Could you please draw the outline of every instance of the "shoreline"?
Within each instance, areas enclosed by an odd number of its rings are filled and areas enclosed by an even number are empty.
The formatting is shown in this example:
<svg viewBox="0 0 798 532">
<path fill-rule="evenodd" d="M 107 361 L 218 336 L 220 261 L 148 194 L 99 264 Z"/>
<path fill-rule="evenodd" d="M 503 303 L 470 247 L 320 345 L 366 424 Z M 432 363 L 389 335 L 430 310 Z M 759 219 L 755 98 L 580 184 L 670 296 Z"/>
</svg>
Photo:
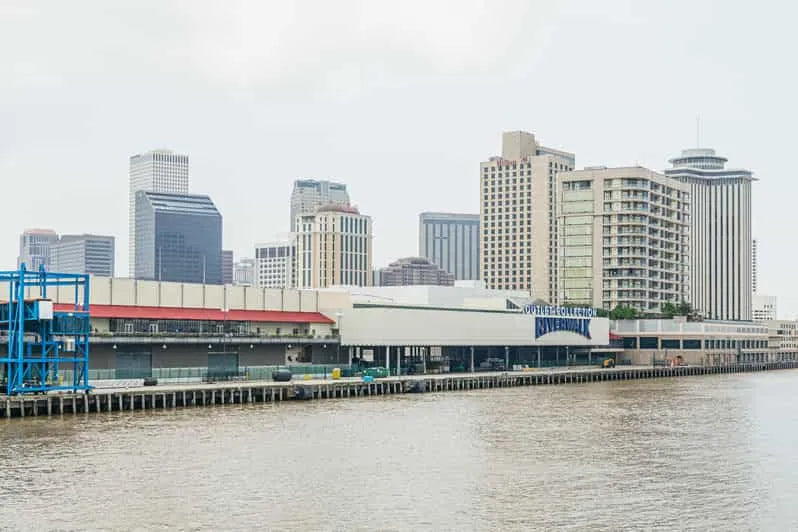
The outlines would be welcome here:
<svg viewBox="0 0 798 532">
<path fill-rule="evenodd" d="M 218 405 L 253 403 L 273 403 L 290 400 L 343 399 L 353 397 L 379 396 L 412 393 L 431 393 L 512 387 L 586 383 L 611 381 L 682 377 L 728 373 L 756 372 L 798 368 L 797 361 L 776 362 L 719 366 L 691 366 L 669 367 L 634 366 L 610 368 L 558 368 L 523 371 L 491 372 L 388 377 L 365 382 L 360 378 L 301 380 L 285 382 L 261 381 L 245 381 L 210 383 L 171 384 L 125 388 L 97 388 L 88 393 L 53 393 L 45 395 L 0 396 L 0 419 L 142 410 L 183 408 Z"/>
</svg>

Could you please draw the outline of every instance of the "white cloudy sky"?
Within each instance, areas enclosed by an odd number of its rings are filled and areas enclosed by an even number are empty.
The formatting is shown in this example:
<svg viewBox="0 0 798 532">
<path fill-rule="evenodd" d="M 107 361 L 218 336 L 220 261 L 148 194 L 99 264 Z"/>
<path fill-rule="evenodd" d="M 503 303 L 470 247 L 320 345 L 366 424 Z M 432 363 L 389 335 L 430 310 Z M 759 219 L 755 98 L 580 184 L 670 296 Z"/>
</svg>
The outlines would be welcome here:
<svg viewBox="0 0 798 532">
<path fill-rule="evenodd" d="M 680 149 L 696 145 L 695 117 L 701 114 L 701 146 L 716 148 L 734 164 L 756 172 L 754 233 L 760 240 L 761 290 L 779 294 L 783 318 L 798 315 L 798 286 L 794 281 L 794 147 L 798 86 L 794 57 L 798 42 L 793 26 L 798 10 L 787 2 L 675 0 L 669 1 L 398 1 L 137 1 L 133 2 L 0 0 L 0 176 L 3 202 L 0 235 L 0 265 L 14 267 L 19 234 L 25 227 L 50 227 L 60 231 L 116 234 L 118 274 L 127 270 L 127 164 L 131 154 L 160 146 L 190 154 L 192 191 L 210 194 L 224 214 L 225 246 L 250 256 L 253 244 L 287 230 L 291 181 L 298 177 L 333 178 L 347 182 L 353 201 L 375 219 L 375 266 L 417 252 L 417 214 L 425 210 L 478 212 L 478 163 L 499 151 L 502 130 L 523 129 L 534 132 L 544 144 L 576 153 L 578 166 L 642 164 L 660 170 Z"/>
</svg>

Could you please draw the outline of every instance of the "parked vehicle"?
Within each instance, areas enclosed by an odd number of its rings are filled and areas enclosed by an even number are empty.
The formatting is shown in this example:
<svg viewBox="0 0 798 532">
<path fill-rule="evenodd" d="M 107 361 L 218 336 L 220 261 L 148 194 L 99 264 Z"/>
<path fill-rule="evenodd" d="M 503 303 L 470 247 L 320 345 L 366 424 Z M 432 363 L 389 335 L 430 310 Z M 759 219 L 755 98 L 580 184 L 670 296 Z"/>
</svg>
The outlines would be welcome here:
<svg viewBox="0 0 798 532">
<path fill-rule="evenodd" d="M 602 368 L 614 368 L 616 365 L 616 361 L 614 357 L 607 357 L 602 360 L 600 364 L 601 369 Z"/>
<path fill-rule="evenodd" d="M 504 371 L 505 367 L 504 360 L 499 358 L 488 358 L 480 362 L 478 369 L 482 370 L 493 371 Z"/>
</svg>

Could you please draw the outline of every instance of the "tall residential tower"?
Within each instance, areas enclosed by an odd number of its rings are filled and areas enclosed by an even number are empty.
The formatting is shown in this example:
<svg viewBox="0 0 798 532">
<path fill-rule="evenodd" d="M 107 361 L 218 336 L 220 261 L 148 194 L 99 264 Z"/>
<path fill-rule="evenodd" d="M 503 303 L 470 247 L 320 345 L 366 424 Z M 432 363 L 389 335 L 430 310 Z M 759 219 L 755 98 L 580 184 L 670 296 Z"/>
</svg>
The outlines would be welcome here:
<svg viewBox="0 0 798 532">
<path fill-rule="evenodd" d="M 629 306 L 644 312 L 659 312 L 664 302 L 678 303 L 687 298 L 686 263 L 689 257 L 689 197 L 687 185 L 646 168 L 638 167 L 607 168 L 595 167 L 558 174 L 559 204 L 559 253 L 558 300 L 560 304 L 573 304 L 610 310 L 618 306 Z"/>
<path fill-rule="evenodd" d="M 167 150 L 155 150 L 131 156 L 129 163 L 129 276 L 134 277 L 136 251 L 135 247 L 136 231 L 135 225 L 136 221 L 135 213 L 136 195 L 138 191 L 187 194 L 189 189 L 189 159 L 187 155 L 180 154 Z"/>
<path fill-rule="evenodd" d="M 557 243 L 557 203 L 556 176 L 558 172 L 574 170 L 574 154 L 544 147 L 537 142 L 533 134 L 521 131 L 504 132 L 502 139 L 502 155 L 480 163 L 480 272 L 487 288 L 531 291 L 535 297 L 556 304 L 556 278 L 558 270 Z"/>
<path fill-rule="evenodd" d="M 672 168 L 665 170 L 665 174 L 690 186 L 691 210 L 690 302 L 695 310 L 707 319 L 728 320 L 752 320 L 752 267 L 751 190 L 754 179 L 750 171 L 739 169 L 725 169 L 726 158 L 716 155 L 713 149 L 688 149 L 682 151 L 681 156 L 671 159 Z"/>
</svg>

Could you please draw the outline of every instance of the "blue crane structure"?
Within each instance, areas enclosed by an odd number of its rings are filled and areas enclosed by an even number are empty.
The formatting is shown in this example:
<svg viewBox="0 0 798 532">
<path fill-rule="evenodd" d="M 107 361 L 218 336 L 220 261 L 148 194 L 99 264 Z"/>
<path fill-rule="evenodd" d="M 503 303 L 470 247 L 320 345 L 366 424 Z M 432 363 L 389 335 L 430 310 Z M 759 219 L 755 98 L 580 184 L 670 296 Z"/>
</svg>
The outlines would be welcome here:
<svg viewBox="0 0 798 532">
<path fill-rule="evenodd" d="M 89 315 L 89 276 L 85 274 L 73 274 L 48 272 L 42 267 L 37 271 L 27 271 L 24 262 L 17 271 L 0 271 L 0 287 L 6 283 L 8 287 L 8 302 L 0 302 L 0 334 L 7 334 L 7 344 L 0 343 L 0 381 L 7 395 L 26 393 L 44 393 L 55 390 L 87 391 L 91 389 L 88 382 L 90 322 Z M 56 290 L 56 299 L 72 299 L 72 304 L 58 305 L 59 310 L 55 310 L 56 305 L 48 296 L 48 290 Z M 63 382 L 65 368 L 71 370 L 71 382 Z"/>
</svg>

